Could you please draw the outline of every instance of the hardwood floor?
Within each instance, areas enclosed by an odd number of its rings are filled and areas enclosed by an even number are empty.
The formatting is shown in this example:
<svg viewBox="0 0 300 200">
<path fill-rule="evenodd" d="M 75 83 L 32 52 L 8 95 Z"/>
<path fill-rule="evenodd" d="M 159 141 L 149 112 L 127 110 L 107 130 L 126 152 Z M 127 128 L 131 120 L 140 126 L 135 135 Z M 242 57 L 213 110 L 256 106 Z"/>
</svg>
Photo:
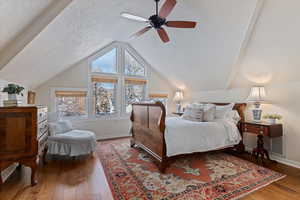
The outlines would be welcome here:
<svg viewBox="0 0 300 200">
<path fill-rule="evenodd" d="M 0 200 L 108 200 L 113 199 L 100 162 L 96 155 L 85 159 L 71 160 L 63 160 L 51 161 L 44 166 L 45 167 L 40 166 L 37 175 L 38 184 L 34 187 L 30 187 L 30 170 L 27 168 L 22 168 L 13 174 L 0 190 Z"/>
<path fill-rule="evenodd" d="M 39 181 L 38 185 L 34 187 L 30 187 L 30 171 L 26 167 L 16 171 L 2 187 L 0 190 L 0 200 L 108 200 L 113 199 L 100 162 L 96 156 L 85 159 L 75 160 L 58 160 L 49 162 L 46 166 L 39 168 L 37 180 Z M 300 169 L 293 168 L 282 164 L 271 164 L 270 168 L 287 175 L 287 177 L 281 180 L 263 188 L 241 199 L 248 200 L 299 200 L 300 198 Z M 246 154 L 241 156 L 246 159 L 250 157 Z"/>
</svg>

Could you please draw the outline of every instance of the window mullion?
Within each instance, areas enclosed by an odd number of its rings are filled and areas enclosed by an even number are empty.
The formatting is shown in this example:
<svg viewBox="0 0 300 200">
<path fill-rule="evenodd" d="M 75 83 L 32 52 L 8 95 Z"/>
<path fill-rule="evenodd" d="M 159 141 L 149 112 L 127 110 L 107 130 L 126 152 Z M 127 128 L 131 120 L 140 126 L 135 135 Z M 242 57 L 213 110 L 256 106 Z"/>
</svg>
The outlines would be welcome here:
<svg viewBox="0 0 300 200">
<path fill-rule="evenodd" d="M 119 85 L 119 98 L 120 112 L 120 116 L 123 116 L 124 112 L 124 81 L 124 60 L 125 62 L 124 53 L 124 48 L 121 44 L 119 47 L 119 68 L 120 72 Z"/>
</svg>

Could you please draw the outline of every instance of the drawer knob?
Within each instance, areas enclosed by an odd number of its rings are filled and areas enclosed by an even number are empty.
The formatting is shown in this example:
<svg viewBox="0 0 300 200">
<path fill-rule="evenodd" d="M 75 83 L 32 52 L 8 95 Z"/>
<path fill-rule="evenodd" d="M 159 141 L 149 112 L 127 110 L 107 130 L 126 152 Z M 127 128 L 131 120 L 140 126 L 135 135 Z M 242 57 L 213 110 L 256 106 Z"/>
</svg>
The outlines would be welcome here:
<svg viewBox="0 0 300 200">
<path fill-rule="evenodd" d="M 260 131 L 261 134 L 263 134 L 263 131 Z"/>
</svg>

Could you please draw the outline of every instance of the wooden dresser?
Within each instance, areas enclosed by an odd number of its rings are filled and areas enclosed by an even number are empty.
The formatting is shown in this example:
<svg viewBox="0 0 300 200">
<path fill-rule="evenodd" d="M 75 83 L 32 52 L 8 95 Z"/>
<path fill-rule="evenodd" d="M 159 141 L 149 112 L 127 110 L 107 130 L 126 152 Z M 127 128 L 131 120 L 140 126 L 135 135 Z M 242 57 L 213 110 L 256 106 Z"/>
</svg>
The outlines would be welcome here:
<svg viewBox="0 0 300 200">
<path fill-rule="evenodd" d="M 36 184 L 35 175 L 38 159 L 42 156 L 44 156 L 46 140 L 48 135 L 47 114 L 47 108 L 42 106 L 29 106 L 27 107 L 0 107 L 0 172 L 12 164 L 16 162 L 23 165 L 30 167 L 32 172 L 31 175 L 31 184 L 32 186 Z M 0 177 L 0 184 L 2 184 L 1 175 Z"/>
</svg>

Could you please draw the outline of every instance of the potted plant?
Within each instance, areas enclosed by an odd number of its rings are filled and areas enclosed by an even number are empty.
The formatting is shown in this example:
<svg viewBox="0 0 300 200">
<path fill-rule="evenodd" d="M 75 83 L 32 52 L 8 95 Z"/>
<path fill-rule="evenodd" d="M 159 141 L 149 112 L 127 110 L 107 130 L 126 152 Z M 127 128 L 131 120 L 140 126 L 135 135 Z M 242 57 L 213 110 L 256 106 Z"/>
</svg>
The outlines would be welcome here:
<svg viewBox="0 0 300 200">
<path fill-rule="evenodd" d="M 24 88 L 24 87 L 14 84 L 8 84 L 8 86 L 4 88 L 3 88 L 2 92 L 4 92 L 8 93 L 8 100 L 17 100 L 17 95 L 19 95 L 23 96 L 22 90 L 23 92 Z"/>
<path fill-rule="evenodd" d="M 281 120 L 282 118 L 282 116 L 278 114 L 265 114 L 263 118 L 267 120 L 270 124 L 276 124 L 276 120 Z"/>
</svg>

